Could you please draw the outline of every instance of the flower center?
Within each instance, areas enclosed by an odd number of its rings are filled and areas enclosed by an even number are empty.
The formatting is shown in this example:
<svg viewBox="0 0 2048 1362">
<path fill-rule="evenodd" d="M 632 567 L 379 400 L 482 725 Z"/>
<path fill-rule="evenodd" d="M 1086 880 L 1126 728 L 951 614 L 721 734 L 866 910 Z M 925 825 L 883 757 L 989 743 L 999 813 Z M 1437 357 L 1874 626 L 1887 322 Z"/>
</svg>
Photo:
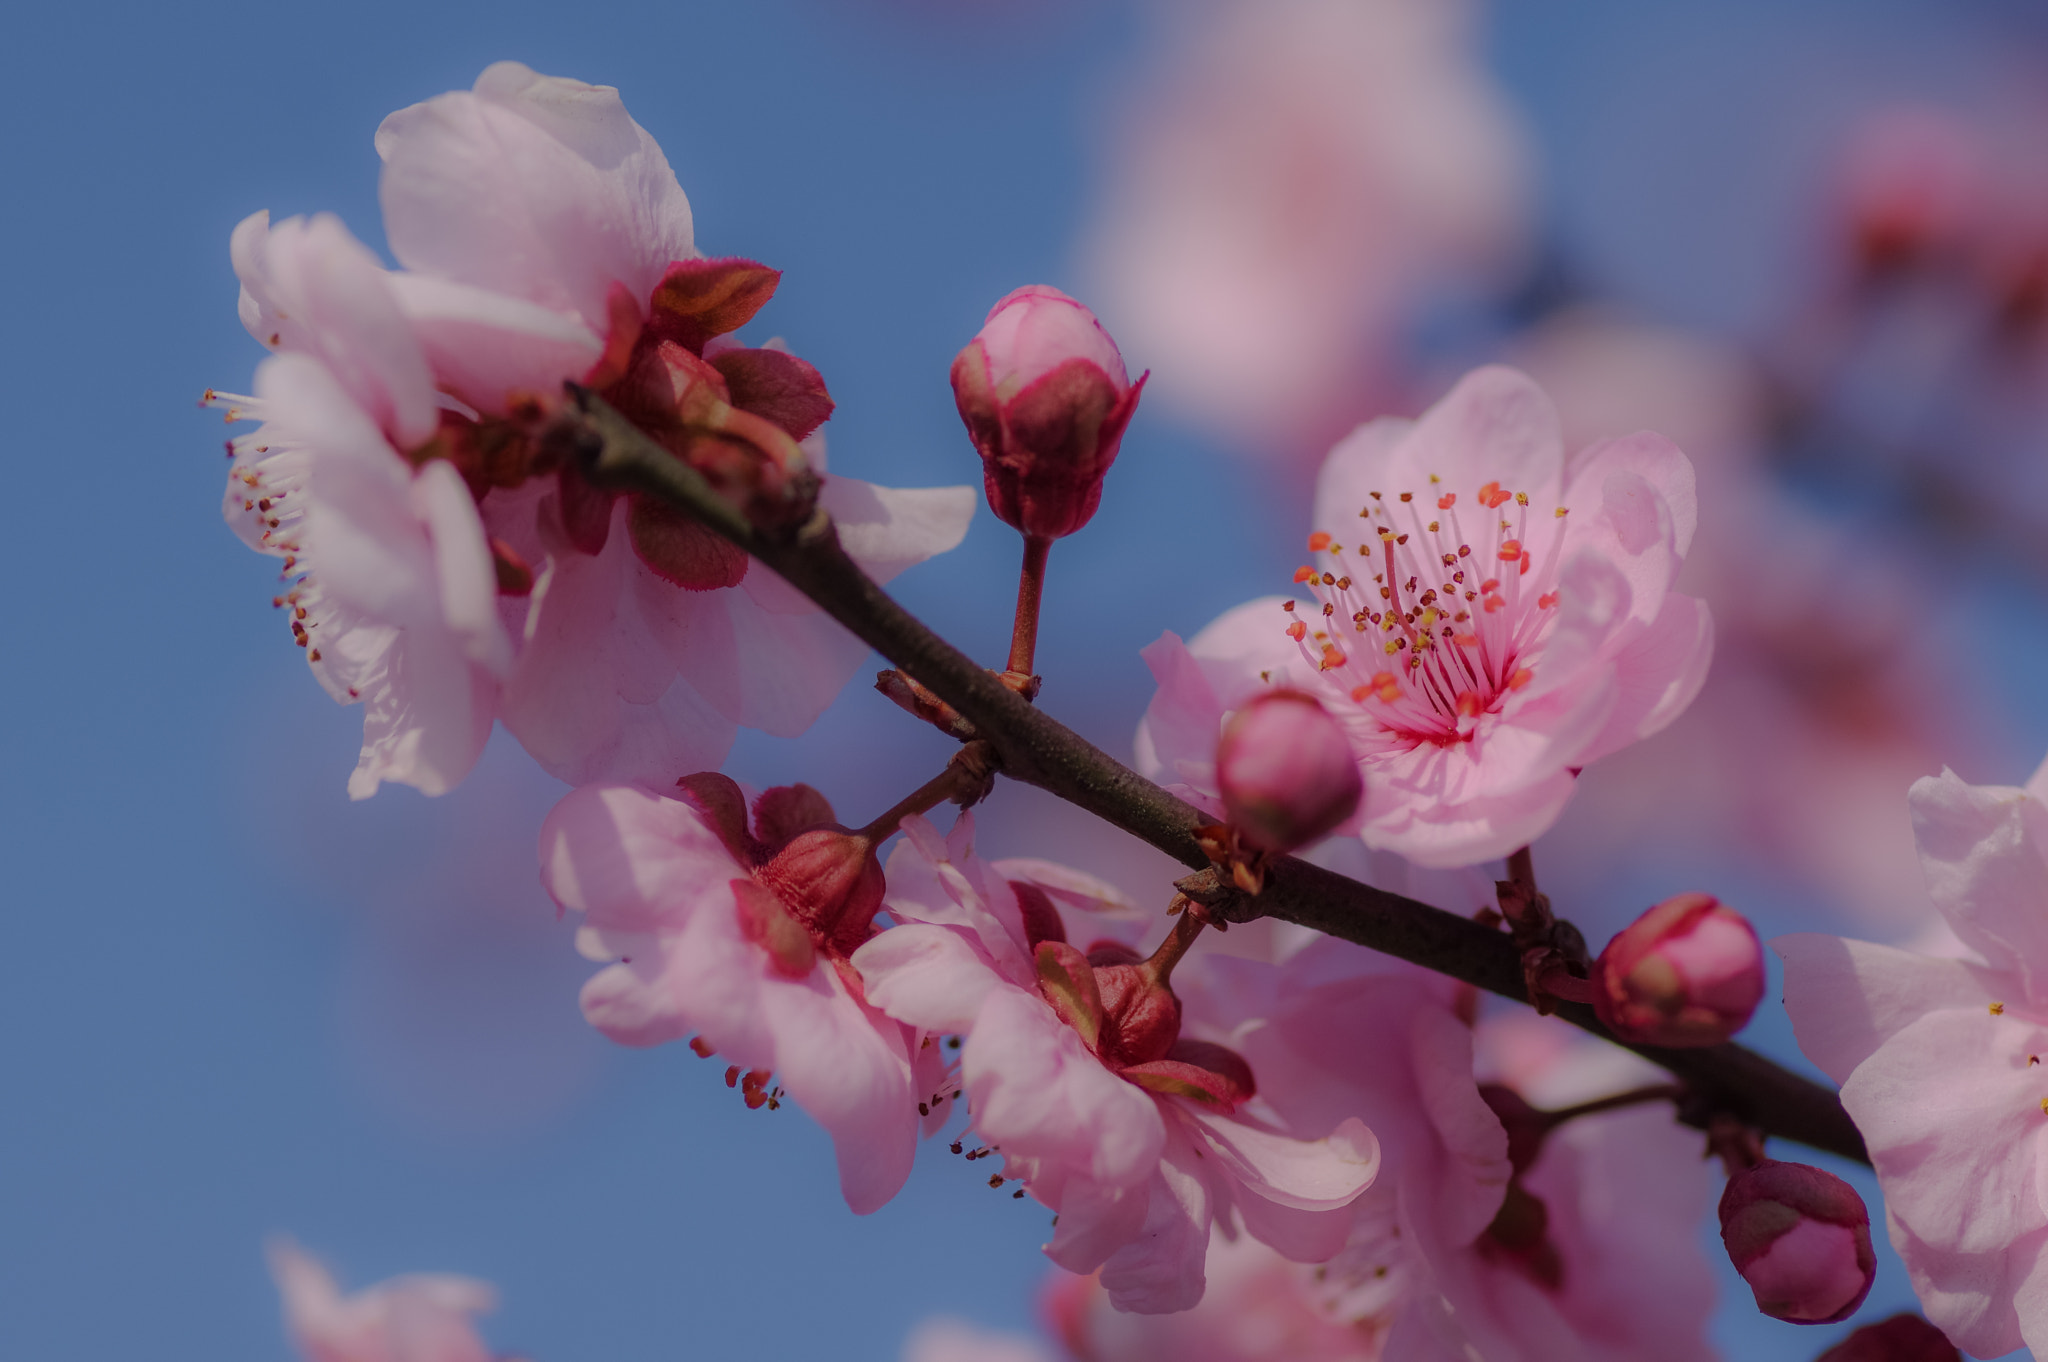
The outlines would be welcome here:
<svg viewBox="0 0 2048 1362">
<path fill-rule="evenodd" d="M 1481 715 L 1498 712 L 1507 695 L 1528 685 L 1535 675 L 1531 664 L 1556 615 L 1558 567 L 1567 511 L 1556 507 L 1548 544 L 1540 553 L 1530 545 L 1529 495 L 1486 482 L 1460 513 L 1460 496 L 1432 479 L 1427 493 L 1371 494 L 1358 516 L 1368 524 L 1368 536 L 1352 551 L 1323 530 L 1310 535 L 1307 548 L 1325 559 L 1325 567 L 1303 565 L 1294 576 L 1313 593 L 1320 608 L 1310 613 L 1289 599 L 1287 632 L 1313 667 L 1386 733 L 1401 742 L 1445 745 L 1472 740 Z"/>
</svg>

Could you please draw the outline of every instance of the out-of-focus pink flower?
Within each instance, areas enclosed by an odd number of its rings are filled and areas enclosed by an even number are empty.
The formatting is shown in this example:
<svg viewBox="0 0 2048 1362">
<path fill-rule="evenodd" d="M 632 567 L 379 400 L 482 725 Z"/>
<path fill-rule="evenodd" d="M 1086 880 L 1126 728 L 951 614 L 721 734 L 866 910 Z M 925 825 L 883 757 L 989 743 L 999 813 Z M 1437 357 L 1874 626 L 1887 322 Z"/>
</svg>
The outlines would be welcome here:
<svg viewBox="0 0 2048 1362">
<path fill-rule="evenodd" d="M 266 345 L 319 358 L 410 465 L 446 464 L 460 474 L 487 531 L 499 629 L 512 644 L 480 733 L 498 716 L 547 770 L 570 782 L 623 777 L 657 783 L 722 761 L 739 725 L 791 736 L 814 721 L 866 655 L 866 646 L 745 555 L 662 504 L 594 488 L 540 447 L 538 425 L 571 380 L 591 385 L 677 454 L 723 473 L 722 492 L 773 504 L 814 475 L 850 555 L 881 580 L 959 542 L 973 509 L 970 488 L 897 491 L 827 474 L 818 429 L 833 407 L 816 370 L 777 345 L 745 349 L 728 338 L 772 296 L 779 274 L 746 260 L 700 260 L 691 238 L 689 206 L 657 145 L 626 113 L 615 91 L 498 63 L 475 86 L 392 114 L 378 132 L 387 232 L 405 270 L 387 274 L 329 218 L 271 228 L 262 214 L 239 227 L 233 243 L 245 321 Z M 472 734 L 440 735 L 423 719 L 423 746 L 458 746 Z"/>
<path fill-rule="evenodd" d="M 435 431 L 439 417 L 432 375 L 375 259 L 330 215 L 271 226 L 259 213 L 237 227 L 230 250 L 243 284 L 242 315 L 253 334 L 279 352 L 258 368 L 255 398 L 209 395 L 233 420 L 258 419 L 259 429 L 229 442 L 233 459 L 223 509 L 230 524 L 252 548 L 282 560 L 283 584 L 277 599 L 318 680 L 338 702 L 364 704 L 364 743 L 349 793 L 364 798 L 388 779 L 440 794 L 468 775 L 489 735 L 500 682 L 513 665 L 512 641 L 498 611 L 499 578 L 476 506 L 462 480 L 446 461 L 407 457 Z"/>
<path fill-rule="evenodd" d="M 1217 791 L 1230 824 L 1255 849 L 1284 855 L 1323 837 L 1357 814 L 1363 786 L 1343 730 L 1311 695 L 1292 691 L 1276 691 L 1253 697 L 1225 724 L 1216 755 Z"/>
<path fill-rule="evenodd" d="M 1501 857 L 1546 831 L 1571 796 L 1576 770 L 1667 725 L 1699 690 L 1711 652 L 1712 622 L 1702 602 L 1670 589 L 1695 525 L 1692 469 L 1681 451 L 1649 432 L 1597 444 L 1566 463 L 1554 411 L 1535 385 L 1509 369 L 1476 370 L 1417 422 L 1383 420 L 1361 428 L 1334 450 L 1319 478 L 1310 550 L 1321 560 L 1295 574 L 1314 602 L 1266 600 L 1231 610 L 1186 645 L 1169 633 L 1145 653 L 1160 686 L 1137 735 L 1140 770 L 1212 794 L 1214 737 L 1222 717 L 1271 685 L 1298 688 L 1316 696 L 1346 727 L 1366 785 L 1362 840 L 1435 868 Z"/>
<path fill-rule="evenodd" d="M 1906 1313 L 1857 1329 L 1844 1340 L 1820 1355 L 1815 1362 L 1962 1362 L 1960 1351 L 1939 1330 L 1918 1315 Z"/>
<path fill-rule="evenodd" d="M 1736 1269 L 1751 1287 L 1759 1310 L 1772 1317 L 1800 1324 L 1832 1323 L 1846 1318 L 1860 1306 L 1874 1282 L 1875 1256 L 1871 1245 L 1867 1210 L 1853 1188 L 1830 1173 L 1802 1164 L 1768 1160 L 1732 1175 L 1718 1207 L 1722 1238 Z"/>
<path fill-rule="evenodd" d="M 596 784 L 573 791 L 550 813 L 541 831 L 541 876 L 556 902 L 587 915 L 577 943 L 587 957 L 608 963 L 583 989 L 585 1017 L 615 1041 L 641 1047 L 694 1036 L 693 1049 L 725 1055 L 745 1075 L 749 1106 L 768 1101 L 770 1074 L 834 1138 L 845 1199 L 857 1214 L 871 1213 L 892 1198 L 909 1175 L 920 1117 L 913 1076 L 914 1035 L 873 1008 L 850 958 L 868 935 L 882 896 L 881 874 L 868 839 L 838 827 L 824 798 L 805 786 L 772 789 L 753 802 L 750 828 L 746 794 L 726 777 L 710 773 L 686 778 L 675 797 L 628 785 Z"/>
<path fill-rule="evenodd" d="M 1747 920 L 1709 895 L 1687 892 L 1659 904 L 1613 938 L 1600 955 L 1593 972 L 1595 1010 L 1604 1024 L 1624 1039 L 1656 1045 L 1691 1047 L 1720 1044 L 1748 1023 L 1763 995 L 1766 982 L 1761 943 Z"/>
<path fill-rule="evenodd" d="M 873 1004 L 916 1029 L 962 1036 L 961 1075 L 977 1134 L 1004 1157 L 1004 1174 L 1059 1214 L 1048 1257 L 1075 1272 L 1097 1270 L 1117 1308 L 1152 1313 L 1187 1309 L 1202 1297 L 1204 1256 L 1212 1223 L 1242 1229 L 1296 1261 L 1320 1262 L 1341 1247 L 1349 1225 L 1348 1207 L 1372 1181 L 1380 1159 L 1373 1133 L 1355 1119 L 1333 1123 L 1317 1141 L 1296 1140 L 1256 1107 L 1253 1073 L 1233 1051 L 1181 1036 L 1179 1000 L 1134 952 L 1113 943 L 1084 954 L 1066 943 L 1057 913 L 1022 913 L 1016 889 L 972 852 L 972 819 L 964 814 L 945 840 L 921 817 L 904 820 L 905 840 L 890 857 L 888 910 L 900 922 L 854 952 Z"/>
<path fill-rule="evenodd" d="M 328 1269 L 288 1241 L 276 1241 L 268 1248 L 269 1265 L 282 1297 L 287 1330 L 306 1362 L 492 1362 L 493 1355 L 476 1332 L 472 1316 L 494 1310 L 497 1296 L 489 1283 L 447 1274 L 397 1277 L 344 1299 Z"/>
<path fill-rule="evenodd" d="M 941 1317 L 922 1321 L 906 1340 L 902 1362 L 1056 1362 L 1051 1350 L 1037 1340 L 1015 1335 L 987 1331 L 961 1320 Z"/>
<path fill-rule="evenodd" d="M 960 352 L 951 370 L 958 409 L 983 460 L 985 488 L 992 511 L 1029 538 L 1052 539 L 1070 535 L 1088 523 L 1099 503 L 1102 486 L 1146 379 L 1130 384 L 1120 352 L 1090 310 L 1055 288 L 1036 284 L 1012 292 L 993 306 L 981 332 Z"/>
<path fill-rule="evenodd" d="M 1521 259 L 1526 234 L 1528 170 L 1520 123 L 1475 56 L 1471 5 L 1443 0 L 1225 0 L 1158 8 L 1174 24 L 1165 64 L 1130 96 L 1102 178 L 1102 198 L 1086 243 L 1097 288 L 1125 341 L 1152 363 L 1162 399 L 1263 453 L 1326 438 L 1392 395 L 1398 336 L 1431 291 L 1499 280 Z"/>
<path fill-rule="evenodd" d="M 1910 793 L 1917 842 L 1933 903 L 1975 960 L 1932 959 L 1877 945 L 1812 934 L 1782 936 L 1771 943 L 1785 962 L 1785 1001 L 1803 1052 L 1842 1086 L 1842 1102 L 1864 1136 L 1885 1200 L 1889 1233 L 1927 1314 L 1958 1346 L 1977 1356 L 1998 1356 L 2017 1348 L 2048 1349 L 2048 1214 L 2039 1191 L 2040 1167 L 2048 1155 L 2048 819 L 2048 762 L 2022 788 L 1968 785 L 1952 772 L 1919 780 Z"/>
</svg>

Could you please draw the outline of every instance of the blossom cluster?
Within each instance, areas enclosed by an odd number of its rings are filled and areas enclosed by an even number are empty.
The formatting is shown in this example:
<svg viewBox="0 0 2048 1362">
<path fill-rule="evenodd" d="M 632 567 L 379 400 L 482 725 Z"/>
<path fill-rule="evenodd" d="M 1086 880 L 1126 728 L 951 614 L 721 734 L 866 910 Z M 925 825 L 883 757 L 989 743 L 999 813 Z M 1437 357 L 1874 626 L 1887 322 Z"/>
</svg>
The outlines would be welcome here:
<svg viewBox="0 0 2048 1362">
<path fill-rule="evenodd" d="M 597 969 L 580 996 L 589 1024 L 624 1046 L 689 1045 L 753 1108 L 797 1105 L 831 1135 L 849 1209 L 873 1213 L 904 1188 L 922 1139 L 986 1167 L 988 1186 L 1051 1212 L 1052 1319 L 1083 1358 L 1705 1359 L 1713 1277 L 1694 1233 L 1716 1201 L 1704 1147 L 1720 1157 L 1722 1241 L 1764 1314 L 1800 1324 L 1847 1319 L 1872 1286 L 1868 1211 L 1839 1178 L 1764 1154 L 1769 1114 L 1718 1108 L 1641 1060 L 1526 1014 L 1483 1009 L 1475 987 L 1329 936 L 1246 921 L 1301 858 L 1502 930 L 1540 1010 L 1583 1007 L 1610 1036 L 1643 1047 L 1717 1047 L 1745 1025 L 1766 989 L 1755 929 L 1708 893 L 1674 895 L 1594 954 L 1537 890 L 1529 847 L 1561 818 L 1584 769 L 1671 725 L 1701 690 L 1713 651 L 1713 612 L 1679 585 L 1700 513 L 1693 463 L 1663 435 L 1622 432 L 1574 450 L 1545 391 L 1513 368 L 1479 368 L 1414 420 L 1377 419 L 1342 438 L 1319 469 L 1301 563 L 1282 589 L 1144 650 L 1157 690 L 1135 736 L 1135 770 L 1190 806 L 1214 884 L 1160 885 L 1154 904 L 1054 860 L 982 857 L 973 811 L 1002 767 L 997 745 L 913 675 L 883 673 L 884 693 L 965 744 L 932 782 L 856 824 L 808 784 L 753 789 L 719 770 L 739 728 L 801 734 L 849 681 L 867 645 L 776 572 L 677 503 L 598 473 L 583 418 L 609 408 L 764 536 L 836 546 L 875 582 L 958 545 L 974 509 L 969 487 L 900 491 L 827 472 L 823 431 L 835 407 L 822 374 L 780 341 L 738 341 L 780 284 L 769 266 L 697 252 L 690 207 L 662 152 L 611 91 L 501 62 L 464 90 L 392 114 L 376 134 L 390 269 L 333 218 L 243 221 L 230 241 L 244 323 L 267 350 L 250 395 L 211 398 L 256 427 L 231 441 L 226 519 L 283 573 L 276 601 L 322 687 L 365 712 L 354 797 L 392 781 L 438 795 L 465 779 L 497 723 L 570 790 L 539 829 L 539 876 Z M 2024 791 L 1971 787 L 1950 773 L 1913 787 L 1920 853 L 1956 949 L 1944 960 L 1809 935 L 1777 940 L 1800 1044 L 1839 1083 L 1886 1192 L 1885 1222 L 1935 1327 L 1974 1353 L 2048 1344 L 2048 1192 L 2036 1184 L 2048 1111 L 2047 766 Z M 1094 517 L 1145 386 L 1090 310 L 1058 290 L 1032 285 L 1000 299 L 950 370 L 990 507 L 1026 544 L 1005 689 L 1035 699 L 1034 642 L 1048 552 Z M 491 1293 L 462 1279 L 414 1278 L 344 1302 L 319 1266 L 287 1246 L 273 1255 L 295 1337 L 321 1362 L 484 1359 L 470 1319 Z"/>
</svg>

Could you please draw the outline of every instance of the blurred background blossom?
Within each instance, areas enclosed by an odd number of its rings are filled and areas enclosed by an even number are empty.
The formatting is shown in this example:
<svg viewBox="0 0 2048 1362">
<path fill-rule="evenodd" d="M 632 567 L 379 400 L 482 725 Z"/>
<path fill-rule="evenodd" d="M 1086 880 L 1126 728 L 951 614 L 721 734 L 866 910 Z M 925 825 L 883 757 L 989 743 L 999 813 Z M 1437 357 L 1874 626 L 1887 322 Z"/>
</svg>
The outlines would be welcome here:
<svg viewBox="0 0 2048 1362">
<path fill-rule="evenodd" d="M 535 1358 L 897 1358 L 920 1319 L 915 1362 L 1058 1356 L 1078 1317 L 1070 1299 L 1039 1324 L 1044 1219 L 933 1146 L 902 1199 L 863 1221 L 842 1209 L 824 1136 L 794 1111 L 751 1112 L 689 1053 L 621 1054 L 588 1031 L 574 1003 L 587 971 L 534 879 L 533 833 L 560 789 L 500 737 L 461 791 L 346 801 L 353 724 L 311 685 L 268 609 L 270 583 L 218 522 L 219 428 L 191 405 L 206 386 L 240 387 L 258 358 L 236 319 L 226 234 L 245 213 L 334 210 L 379 250 L 372 132 L 385 112 L 469 83 L 494 59 L 615 85 L 677 166 L 704 241 L 787 270 L 774 319 L 832 384 L 834 470 L 904 486 L 975 481 L 945 369 L 999 296 L 1044 281 L 1087 301 L 1151 383 L 1091 526 L 1053 554 L 1039 654 L 1048 708 L 1121 753 L 1152 690 L 1137 650 L 1285 582 L 1302 550 L 1308 472 L 1353 420 L 1419 411 L 1477 362 L 1521 364 L 1553 393 L 1573 445 L 1647 425 L 1674 437 L 1699 469 L 1702 528 L 1682 586 L 1712 603 L 1720 648 L 1704 694 L 1671 730 L 1590 770 L 1562 824 L 1535 849 L 1544 884 L 1596 942 L 1668 893 L 1711 889 L 1773 932 L 1802 926 L 1904 941 L 1931 930 L 1906 820 L 1905 786 L 1947 764 L 1972 782 L 2022 780 L 2048 748 L 2048 275 L 2048 20 L 2023 0 L 1629 0 L 826 3 L 362 1 L 345 14 L 216 0 L 174 11 L 111 0 L 15 15 L 0 90 L 10 211 L 0 216 L 12 286 L 0 346 L 15 384 L 16 587 L 0 599 L 9 945 L 0 990 L 0 1357 L 73 1356 L 288 1357 L 259 1244 L 290 1229 L 355 1283 L 429 1267 L 496 1281 L 506 1304 L 488 1332 Z M 948 745 L 856 685 L 803 741 L 744 736 L 727 768 L 753 785 L 809 780 L 862 822 L 930 772 Z M 1035 791 L 1004 787 L 980 820 L 987 855 L 1055 855 L 1163 906 L 1165 859 Z M 1015 541 L 985 514 L 943 569 L 907 573 L 900 594 L 962 645 L 994 661 L 1007 637 Z M 1804 1361 L 1849 1326 L 1798 1331 L 1758 1317 L 1729 1271 L 1712 1333 L 1727 1356 Z M 1802 1068 L 1781 1010 L 1768 1003 L 1747 1038 Z M 1866 1320 L 1911 1303 L 1885 1248 Z M 1268 928 L 1217 943 L 1253 956 L 1299 945 Z"/>
</svg>

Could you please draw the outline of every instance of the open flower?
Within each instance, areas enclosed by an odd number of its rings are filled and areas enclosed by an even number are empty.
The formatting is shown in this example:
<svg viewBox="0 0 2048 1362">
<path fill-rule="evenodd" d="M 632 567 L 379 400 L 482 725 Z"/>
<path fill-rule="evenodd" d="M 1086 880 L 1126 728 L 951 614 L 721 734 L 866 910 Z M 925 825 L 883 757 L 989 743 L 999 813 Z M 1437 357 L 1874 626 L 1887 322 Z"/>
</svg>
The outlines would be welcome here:
<svg viewBox="0 0 2048 1362">
<path fill-rule="evenodd" d="M 394 113 L 378 132 L 387 232 L 405 270 L 387 273 L 329 217 L 272 226 L 262 213 L 241 224 L 232 240 L 246 325 L 271 349 L 316 358 L 382 432 L 401 468 L 446 465 L 467 489 L 496 588 L 494 612 L 510 652 L 493 653 L 493 687 L 477 695 L 483 725 L 441 735 L 423 718 L 421 744 L 442 749 L 478 740 L 499 717 L 544 767 L 567 781 L 620 777 L 657 783 L 722 761 L 740 725 L 789 736 L 805 729 L 848 681 L 867 647 L 768 571 L 696 523 L 650 499 L 595 489 L 538 438 L 569 381 L 590 385 L 751 513 L 794 516 L 822 504 L 851 556 L 879 580 L 957 544 L 974 509 L 971 488 L 899 491 L 827 474 L 819 428 L 833 406 L 817 371 L 778 345 L 749 349 L 730 340 L 773 294 L 779 274 L 751 261 L 699 259 L 691 238 L 689 205 L 660 151 L 611 90 L 499 63 L 475 87 Z M 419 779 L 387 760 L 381 775 L 438 790 L 453 779 Z M 243 480 L 230 494 L 254 506 L 269 497 Z M 368 522 L 371 541 L 400 531 Z M 370 625 L 411 627 L 373 613 Z"/>
<path fill-rule="evenodd" d="M 232 460 L 223 510 L 228 522 L 251 547 L 281 560 L 283 585 L 276 599 L 317 678 L 337 701 L 364 705 L 364 743 L 349 792 L 363 798 L 389 779 L 441 794 L 467 776 L 492 726 L 500 680 L 512 665 L 512 642 L 497 607 L 500 583 L 476 504 L 452 465 L 417 455 L 440 423 L 432 375 L 374 257 L 330 215 L 271 226 L 261 213 L 238 226 L 230 250 L 243 284 L 242 316 L 252 332 L 278 352 L 258 368 L 255 397 L 212 396 L 232 420 L 257 419 L 259 428 L 230 442 Z"/>
<path fill-rule="evenodd" d="M 1968 785 L 1951 771 L 1915 783 L 1910 798 L 1919 850 L 1933 903 L 1974 960 L 1931 959 L 1892 948 L 1815 934 L 1784 935 L 1771 943 L 1785 962 L 1785 999 L 1802 1051 L 1842 1086 L 1842 1103 L 1863 1135 L 1884 1195 L 1888 1230 L 1929 1319 L 1970 1354 L 1991 1357 L 2020 1348 L 2048 1351 L 2048 1219 L 2038 1179 L 2048 1152 L 2048 802 L 2048 762 L 2022 788 Z"/>
<path fill-rule="evenodd" d="M 1296 1140 L 1256 1107 L 1253 1071 L 1232 1050 L 1181 1035 L 1180 1006 L 1163 977 L 1175 958 L 1166 950 L 1147 962 L 1120 944 L 1102 943 L 1085 955 L 1070 944 L 1050 896 L 1019 891 L 971 851 L 972 819 L 964 814 L 945 840 L 921 817 L 904 820 L 905 839 L 890 859 L 888 910 L 900 923 L 854 952 L 873 1004 L 913 1027 L 963 1036 L 961 1074 L 976 1133 L 1004 1158 L 1003 1174 L 1059 1214 L 1048 1256 L 1073 1272 L 1096 1270 L 1118 1308 L 1151 1313 L 1187 1309 L 1203 1294 L 1202 1265 L 1212 1223 L 1243 1230 L 1296 1261 L 1321 1261 L 1341 1248 L 1351 1221 L 1346 1208 L 1371 1184 L 1380 1159 L 1374 1135 L 1357 1119 L 1336 1123 L 1320 1141 Z M 1192 941 L 1184 919 L 1169 944 Z"/>
<path fill-rule="evenodd" d="M 1303 598 L 1258 601 L 1226 613 L 1186 645 L 1169 633 L 1145 652 L 1160 687 L 1137 736 L 1139 764 L 1146 773 L 1213 796 L 1216 726 L 1250 697 L 1276 685 L 1312 693 L 1344 725 L 1365 782 L 1363 842 L 1439 868 L 1504 856 L 1547 830 L 1570 796 L 1577 769 L 1666 725 L 1698 692 L 1711 651 L 1711 619 L 1701 602 L 1670 589 L 1694 529 L 1693 473 L 1682 452 L 1649 432 L 1597 444 L 1566 463 L 1554 410 L 1530 380 L 1506 368 L 1476 370 L 1416 422 L 1382 420 L 1360 428 L 1334 450 L 1319 477 L 1310 550 L 1317 560 L 1295 573 Z"/>
<path fill-rule="evenodd" d="M 460 1276 L 419 1274 L 396 1278 L 343 1298 L 327 1268 L 288 1241 L 277 1241 L 268 1248 L 270 1268 L 282 1297 L 287 1329 L 306 1362 L 492 1362 L 494 1355 L 476 1332 L 472 1317 L 495 1309 L 496 1293 L 488 1283 Z"/>
<path fill-rule="evenodd" d="M 749 805 L 742 788 L 720 774 L 686 777 L 673 797 L 630 785 L 597 784 L 574 791 L 552 810 L 541 831 L 541 879 L 558 904 L 587 914 L 577 942 L 587 957 L 609 963 L 583 989 L 582 1006 L 590 1022 L 619 1043 L 647 1046 L 689 1037 L 699 1054 L 722 1053 L 745 1075 L 749 1106 L 768 1101 L 770 1076 L 834 1137 L 845 1198 L 856 1213 L 871 1213 L 893 1197 L 909 1175 L 920 1117 L 911 1063 L 917 1037 L 870 1006 L 850 956 L 869 935 L 882 898 L 882 875 L 869 839 L 833 824 L 831 806 L 808 786 L 776 787 Z"/>
</svg>

